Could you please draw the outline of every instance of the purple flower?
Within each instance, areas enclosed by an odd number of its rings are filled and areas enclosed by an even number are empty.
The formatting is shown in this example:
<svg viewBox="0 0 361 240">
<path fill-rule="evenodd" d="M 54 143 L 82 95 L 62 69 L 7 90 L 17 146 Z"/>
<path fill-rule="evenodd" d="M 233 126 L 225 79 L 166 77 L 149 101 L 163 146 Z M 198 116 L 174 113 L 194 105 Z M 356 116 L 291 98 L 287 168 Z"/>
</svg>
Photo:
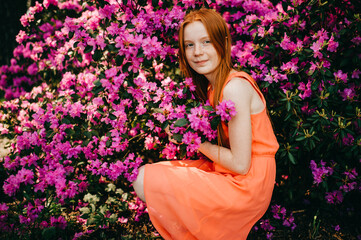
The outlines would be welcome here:
<svg viewBox="0 0 361 240">
<path fill-rule="evenodd" d="M 268 219 L 264 219 L 266 220 L 261 220 L 260 223 L 261 228 L 266 231 L 271 231 L 275 230 L 275 227 L 271 225 L 270 220 Z"/>
<path fill-rule="evenodd" d="M 355 69 L 352 73 L 352 78 L 357 79 L 359 79 L 359 74 L 360 76 L 361 72 L 359 69 Z"/>
<path fill-rule="evenodd" d="M 77 103 L 71 104 L 70 105 L 69 115 L 74 118 L 76 117 L 80 117 L 80 114 L 83 113 L 84 106 L 79 102 L 75 102 Z"/>
<path fill-rule="evenodd" d="M 335 37 L 331 36 L 330 41 L 329 39 L 327 50 L 331 52 L 335 52 L 336 51 L 338 46 L 339 46 L 338 42 L 336 42 L 335 43 L 334 38 Z"/>
<path fill-rule="evenodd" d="M 224 121 L 230 121 L 232 117 L 234 117 L 237 113 L 237 111 L 235 109 L 235 104 L 230 100 L 225 100 L 218 104 L 216 108 L 216 113 L 221 116 L 221 120 Z"/>
<path fill-rule="evenodd" d="M 182 142 L 187 145 L 187 154 L 191 155 L 198 150 L 199 147 L 201 143 L 201 137 L 199 137 L 197 133 L 187 132 L 183 135 L 183 137 Z"/>
<path fill-rule="evenodd" d="M 36 63 L 31 64 L 27 69 L 27 73 L 28 71 L 29 75 L 34 75 L 38 72 L 38 68 Z"/>
<path fill-rule="evenodd" d="M 65 229 L 67 225 L 67 222 L 63 216 L 59 216 L 58 218 L 52 216 L 50 219 L 50 223 L 52 227 L 53 226 L 57 227 L 61 229 Z"/>
<path fill-rule="evenodd" d="M 313 175 L 314 181 L 314 183 L 318 186 L 324 179 L 324 178 L 333 174 L 333 168 L 329 167 L 325 167 L 326 163 L 321 160 L 320 163 L 320 165 L 322 166 L 318 167 L 315 161 L 311 159 L 310 163 L 310 167 Z"/>
<path fill-rule="evenodd" d="M 345 83 L 347 83 L 347 78 L 348 80 L 347 73 L 343 73 L 342 70 L 338 70 L 338 71 L 334 73 L 335 78 L 337 82 L 340 80 L 341 80 Z"/>
<path fill-rule="evenodd" d="M 210 128 L 210 123 L 207 117 L 208 117 L 209 114 L 207 110 L 206 110 L 201 106 L 199 107 L 193 108 L 191 109 L 191 113 L 187 116 L 190 123 L 191 128 L 195 130 L 196 131 L 201 130 L 199 131 L 203 131 L 206 129 Z"/>
<path fill-rule="evenodd" d="M 299 86 L 298 89 L 302 91 L 304 92 L 299 94 L 299 95 L 301 99 L 304 99 L 311 96 L 312 92 L 311 85 L 312 83 L 309 79 L 306 86 L 305 83 L 301 82 L 300 84 L 299 82 Z"/>
<path fill-rule="evenodd" d="M 337 204 L 342 203 L 343 199 L 343 195 L 341 191 L 337 190 L 336 190 L 332 192 L 327 192 L 325 198 L 326 199 L 328 203 L 333 204 Z"/>
<path fill-rule="evenodd" d="M 176 145 L 171 142 L 167 144 L 166 145 L 164 149 L 163 149 L 162 153 L 165 157 L 167 159 L 171 160 L 175 158 L 176 156 L 177 150 L 178 150 Z"/>
<path fill-rule="evenodd" d="M 346 88 L 342 91 L 338 91 L 343 99 L 342 100 L 344 101 L 349 100 L 353 100 L 356 95 L 357 97 L 355 90 L 355 88 L 353 87 L 349 87 L 351 88 Z"/>
<path fill-rule="evenodd" d="M 290 52 L 294 52 L 297 47 L 297 45 L 293 42 L 291 41 L 289 35 L 288 37 L 286 33 L 284 33 L 284 37 L 280 45 L 282 49 L 292 51 Z"/>
<path fill-rule="evenodd" d="M 346 146 L 351 146 L 354 141 L 354 137 L 349 133 L 347 133 L 347 137 L 346 135 L 342 140 L 343 144 Z"/>
<path fill-rule="evenodd" d="M 293 73 L 298 73 L 298 65 L 297 67 L 298 62 L 298 58 L 293 58 L 290 62 L 284 63 L 282 64 L 281 69 L 283 71 L 287 72 L 288 74 Z"/>
<path fill-rule="evenodd" d="M 348 178 L 349 179 L 356 179 L 356 178 L 358 175 L 358 173 L 357 173 L 355 168 L 351 169 L 350 169 L 344 172 L 344 173 Z"/>
<path fill-rule="evenodd" d="M 311 49 L 314 51 L 314 58 L 317 58 L 317 56 L 320 60 L 322 57 L 322 53 L 320 51 L 322 48 L 322 43 L 319 41 L 315 41 L 317 42 L 314 42 L 310 48 Z"/>
</svg>

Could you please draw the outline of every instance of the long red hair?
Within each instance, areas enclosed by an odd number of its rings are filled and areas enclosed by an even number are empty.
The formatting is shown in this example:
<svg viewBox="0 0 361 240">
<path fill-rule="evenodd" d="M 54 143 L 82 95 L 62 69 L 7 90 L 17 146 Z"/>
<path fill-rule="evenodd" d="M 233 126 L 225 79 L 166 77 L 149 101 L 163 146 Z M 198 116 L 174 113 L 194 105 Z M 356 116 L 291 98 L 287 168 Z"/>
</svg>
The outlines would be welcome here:
<svg viewBox="0 0 361 240">
<path fill-rule="evenodd" d="M 209 83 L 205 76 L 197 73 L 190 66 L 186 58 L 184 40 L 184 28 L 189 24 L 196 21 L 202 22 L 206 29 L 212 43 L 220 58 L 220 63 L 215 71 L 216 80 L 213 92 L 214 90 L 213 106 L 216 107 L 219 102 L 222 88 L 232 68 L 231 57 L 231 39 L 228 27 L 221 15 L 213 10 L 207 9 L 201 9 L 199 10 L 193 11 L 186 15 L 183 22 L 180 27 L 179 32 L 179 57 L 180 69 L 185 77 L 191 77 L 196 87 L 196 96 L 200 101 L 205 102 L 207 99 L 207 92 Z M 218 130 L 218 141 L 219 145 L 226 146 L 227 144 L 225 141 L 223 129 L 219 123 Z"/>
</svg>

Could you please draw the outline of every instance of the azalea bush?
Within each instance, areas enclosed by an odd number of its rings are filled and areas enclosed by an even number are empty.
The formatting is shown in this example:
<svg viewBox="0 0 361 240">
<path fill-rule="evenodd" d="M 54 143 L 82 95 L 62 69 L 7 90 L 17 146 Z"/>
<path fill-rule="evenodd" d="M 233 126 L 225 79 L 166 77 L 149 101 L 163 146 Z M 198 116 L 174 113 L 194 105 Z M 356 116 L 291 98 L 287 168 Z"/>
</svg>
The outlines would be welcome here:
<svg viewBox="0 0 361 240">
<path fill-rule="evenodd" d="M 220 122 L 229 120 L 235 113 L 233 104 L 227 101 L 215 109 L 208 103 L 200 103 L 194 100 L 194 85 L 191 79 L 185 78 L 179 73 L 177 53 L 178 27 L 187 11 L 204 7 L 213 8 L 222 14 L 229 26 L 233 42 L 232 55 L 235 68 L 248 72 L 257 81 L 267 100 L 269 112 L 280 147 L 277 156 L 277 179 L 270 209 L 254 228 L 250 236 L 276 237 L 280 229 L 293 236 L 299 236 L 297 217 L 302 216 L 309 228 L 306 237 L 315 238 L 319 233 L 321 219 L 330 219 L 328 223 L 333 226 L 331 234 L 341 234 L 344 228 L 360 235 L 355 215 L 359 210 L 360 191 L 361 131 L 360 86 L 361 28 L 360 7 L 351 1 L 242 1 L 132 1 L 90 0 L 86 1 L 46 0 L 30 8 L 20 20 L 23 26 L 16 39 L 19 44 L 10 65 L 0 66 L 0 90 L 4 100 L 0 107 L 0 129 L 2 136 L 10 139 L 9 154 L 1 160 L 0 169 L 2 186 L 0 209 L 0 228 L 4 237 L 25 239 L 42 238 L 82 239 L 87 237 L 101 239 L 145 239 L 158 236 L 149 221 L 145 204 L 136 197 L 131 186 L 141 165 L 164 160 L 203 158 L 196 150 L 202 141 L 217 141 L 216 127 Z M 169 128 L 178 144 L 169 141 L 165 128 Z"/>
</svg>

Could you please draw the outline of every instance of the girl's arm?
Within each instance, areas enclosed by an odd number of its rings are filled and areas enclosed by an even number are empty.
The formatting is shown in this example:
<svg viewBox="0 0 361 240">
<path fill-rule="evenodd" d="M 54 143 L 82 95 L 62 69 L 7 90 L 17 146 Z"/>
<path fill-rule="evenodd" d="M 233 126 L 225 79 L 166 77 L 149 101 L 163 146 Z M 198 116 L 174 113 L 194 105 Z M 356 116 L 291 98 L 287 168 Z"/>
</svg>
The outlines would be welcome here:
<svg viewBox="0 0 361 240">
<path fill-rule="evenodd" d="M 251 146 L 252 142 L 251 119 L 251 105 L 253 93 L 258 95 L 249 82 L 238 78 L 234 78 L 226 85 L 223 91 L 223 100 L 230 100 L 234 102 L 237 113 L 229 122 L 228 124 L 230 148 L 223 147 L 207 142 L 201 143 L 199 150 L 211 160 L 219 164 L 223 167 L 231 171 L 244 175 L 249 171 L 251 160 Z"/>
</svg>

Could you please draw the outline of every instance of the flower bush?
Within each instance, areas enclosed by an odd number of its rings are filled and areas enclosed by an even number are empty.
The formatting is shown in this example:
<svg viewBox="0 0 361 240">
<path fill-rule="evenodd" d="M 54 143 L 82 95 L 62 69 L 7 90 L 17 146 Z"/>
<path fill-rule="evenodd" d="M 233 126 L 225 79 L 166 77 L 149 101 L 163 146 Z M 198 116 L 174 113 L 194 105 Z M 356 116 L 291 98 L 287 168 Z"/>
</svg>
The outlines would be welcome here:
<svg viewBox="0 0 361 240">
<path fill-rule="evenodd" d="M 297 235 L 297 214 L 305 211 L 311 237 L 316 237 L 319 224 L 314 219 L 324 217 L 330 219 L 335 232 L 357 225 L 356 214 L 360 209 L 358 202 L 360 198 L 361 124 L 360 91 L 361 23 L 358 5 L 351 1 L 262 1 L 248 0 L 204 1 L 185 0 L 181 1 L 45 0 L 32 7 L 20 20 L 23 26 L 16 39 L 19 44 L 10 65 L 0 67 L 0 88 L 5 99 L 0 106 L 0 133 L 11 140 L 10 153 L 1 160 L 0 168 L 2 187 L 0 209 L 0 228 L 4 237 L 21 238 L 65 239 L 96 238 L 146 239 L 157 235 L 146 214 L 146 207 L 132 192 L 131 182 L 136 178 L 138 167 L 142 164 L 164 160 L 203 157 L 196 152 L 199 143 L 206 140 L 216 141 L 216 127 L 220 121 L 229 120 L 234 113 L 233 103 L 225 102 L 215 110 L 207 103 L 201 104 L 194 101 L 192 80 L 183 78 L 179 72 L 177 58 L 177 30 L 187 10 L 203 7 L 213 8 L 220 12 L 229 24 L 233 41 L 232 55 L 235 67 L 250 73 L 258 83 L 267 100 L 269 112 L 280 147 L 277 156 L 277 179 L 270 210 L 252 231 L 251 236 L 259 235 L 273 238 L 279 228 Z M 169 126 L 175 140 L 182 144 L 170 143 L 164 129 Z"/>
</svg>

